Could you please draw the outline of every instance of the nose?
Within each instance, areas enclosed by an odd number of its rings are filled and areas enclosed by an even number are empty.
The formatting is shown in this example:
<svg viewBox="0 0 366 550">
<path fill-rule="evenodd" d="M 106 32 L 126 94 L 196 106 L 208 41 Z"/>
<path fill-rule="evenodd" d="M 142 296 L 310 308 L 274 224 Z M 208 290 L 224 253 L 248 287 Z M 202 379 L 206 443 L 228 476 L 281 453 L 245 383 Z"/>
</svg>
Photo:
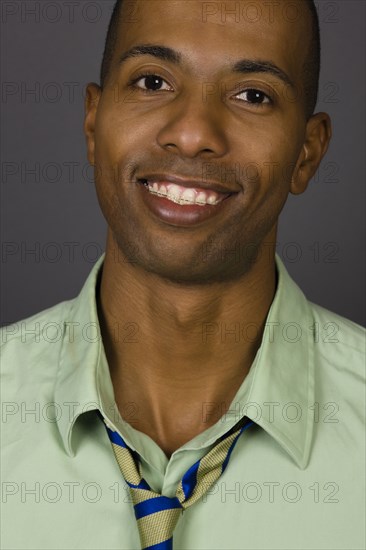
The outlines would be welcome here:
<svg viewBox="0 0 366 550">
<path fill-rule="evenodd" d="M 162 148 L 175 153 L 183 158 L 193 158 L 197 157 L 210 158 L 222 157 L 227 153 L 228 149 L 227 139 L 224 132 L 224 125 L 223 114 L 216 103 L 217 98 L 204 99 L 203 94 L 197 90 L 195 94 L 191 93 L 176 99 L 170 104 L 167 117 L 157 136 L 157 142 Z"/>
</svg>

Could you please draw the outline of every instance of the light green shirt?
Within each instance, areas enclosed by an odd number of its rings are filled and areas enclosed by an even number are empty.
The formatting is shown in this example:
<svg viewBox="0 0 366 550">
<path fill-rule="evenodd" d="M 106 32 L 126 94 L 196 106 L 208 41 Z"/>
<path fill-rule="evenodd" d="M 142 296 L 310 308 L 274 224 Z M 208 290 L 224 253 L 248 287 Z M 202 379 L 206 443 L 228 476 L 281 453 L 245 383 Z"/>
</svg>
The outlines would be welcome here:
<svg viewBox="0 0 366 550">
<path fill-rule="evenodd" d="M 175 451 L 169 459 L 152 439 L 132 427 L 140 411 L 133 402 L 122 412 L 123 420 L 118 415 L 103 343 L 100 337 L 95 294 L 97 278 L 103 264 L 103 255 L 95 265 L 78 297 L 61 303 L 2 330 L 2 477 L 2 549 L 97 549 L 140 549 L 139 536 L 127 486 L 123 480 L 104 426 L 94 410 L 99 409 L 109 420 L 110 424 L 141 457 L 142 474 L 153 489 L 172 497 L 179 481 L 187 469 L 211 448 L 216 440 L 246 415 L 257 423 L 240 436 L 225 472 L 208 493 L 182 514 L 174 534 L 174 550 L 230 549 L 327 550 L 365 548 L 365 354 L 365 330 L 352 322 L 309 302 L 291 278 L 277 255 L 278 287 L 267 318 L 262 342 L 249 372 L 237 393 L 228 412 L 215 424 Z M 239 327 L 223 327 L 216 338 L 253 338 L 253 327 L 244 322 Z M 139 334 L 136 325 L 123 327 L 122 337 L 138 346 Z M 206 415 L 215 404 L 202 402 L 202 414 Z M 203 333 L 202 340 L 214 337 Z"/>
</svg>

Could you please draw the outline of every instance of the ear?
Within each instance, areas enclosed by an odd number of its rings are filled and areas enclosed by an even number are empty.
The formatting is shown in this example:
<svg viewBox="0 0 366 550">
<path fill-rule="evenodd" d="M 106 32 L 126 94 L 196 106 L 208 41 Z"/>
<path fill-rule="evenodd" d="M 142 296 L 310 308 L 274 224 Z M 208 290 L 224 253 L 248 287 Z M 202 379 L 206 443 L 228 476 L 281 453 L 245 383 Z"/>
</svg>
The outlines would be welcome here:
<svg viewBox="0 0 366 550">
<path fill-rule="evenodd" d="M 304 143 L 293 173 L 290 189 L 291 194 L 302 194 L 306 189 L 309 182 L 316 172 L 322 159 L 327 151 L 330 141 L 332 133 L 331 122 L 329 115 L 325 113 L 317 113 L 311 117 L 307 123 Z"/>
<path fill-rule="evenodd" d="M 87 153 L 88 159 L 91 165 L 95 164 L 94 154 L 95 150 L 95 125 L 97 110 L 99 102 L 101 95 L 101 88 L 97 84 L 93 83 L 89 83 L 86 88 L 85 107 L 84 132 L 86 137 L 87 147 Z"/>
</svg>

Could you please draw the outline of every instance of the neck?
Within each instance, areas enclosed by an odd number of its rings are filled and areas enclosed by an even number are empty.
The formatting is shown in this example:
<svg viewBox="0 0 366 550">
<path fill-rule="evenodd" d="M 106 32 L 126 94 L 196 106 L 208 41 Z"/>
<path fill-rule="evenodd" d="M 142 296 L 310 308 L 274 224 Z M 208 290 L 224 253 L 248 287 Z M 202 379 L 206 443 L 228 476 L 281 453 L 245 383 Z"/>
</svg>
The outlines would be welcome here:
<svg viewBox="0 0 366 550">
<path fill-rule="evenodd" d="M 237 281 L 190 287 L 170 283 L 127 262 L 116 262 L 115 240 L 109 237 L 101 278 L 98 300 L 98 312 L 103 340 L 115 393 L 116 402 L 122 417 L 127 404 L 134 403 L 139 412 L 133 426 L 154 438 L 168 453 L 187 440 L 216 422 L 228 408 L 249 370 L 260 344 L 267 315 L 275 292 L 276 281 L 274 249 L 269 262 L 268 249 L 246 275 Z M 170 445 L 162 440 L 168 437 L 170 423 L 176 441 Z M 207 402 L 211 405 L 207 414 Z"/>
</svg>

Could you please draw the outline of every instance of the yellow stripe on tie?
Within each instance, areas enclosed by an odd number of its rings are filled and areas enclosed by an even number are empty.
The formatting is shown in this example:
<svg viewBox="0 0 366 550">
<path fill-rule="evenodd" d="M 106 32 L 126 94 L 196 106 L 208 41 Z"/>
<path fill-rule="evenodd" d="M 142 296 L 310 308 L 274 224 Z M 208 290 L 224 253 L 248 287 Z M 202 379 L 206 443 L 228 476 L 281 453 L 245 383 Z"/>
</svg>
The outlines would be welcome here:
<svg viewBox="0 0 366 550">
<path fill-rule="evenodd" d="M 181 513 L 181 509 L 177 508 L 169 509 L 157 512 L 144 517 L 137 520 L 142 546 L 144 548 L 160 543 L 171 538 L 173 532 Z"/>
</svg>

